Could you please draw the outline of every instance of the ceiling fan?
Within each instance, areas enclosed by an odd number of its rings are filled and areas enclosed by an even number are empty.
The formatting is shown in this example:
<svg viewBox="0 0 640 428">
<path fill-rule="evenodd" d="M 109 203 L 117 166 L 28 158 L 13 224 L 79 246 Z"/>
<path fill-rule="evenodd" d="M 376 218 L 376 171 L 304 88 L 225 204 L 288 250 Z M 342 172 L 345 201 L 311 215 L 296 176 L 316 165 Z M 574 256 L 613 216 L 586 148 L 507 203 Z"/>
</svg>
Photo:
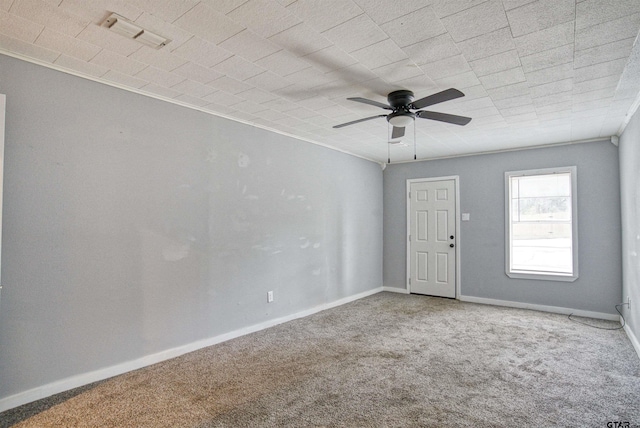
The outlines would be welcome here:
<svg viewBox="0 0 640 428">
<path fill-rule="evenodd" d="M 372 100 L 358 97 L 346 99 L 375 106 L 388 110 L 392 113 L 373 116 L 337 125 L 332 128 L 339 128 L 385 116 L 387 120 L 393 127 L 391 138 L 393 140 L 403 137 L 405 133 L 405 127 L 412 123 L 415 118 L 430 119 L 463 126 L 470 122 L 471 118 L 467 117 L 437 112 L 423 110 L 419 110 L 425 107 L 465 96 L 463 92 L 453 88 L 451 88 L 440 92 L 414 101 L 414 95 L 412 91 L 406 90 L 400 90 L 394 91 L 388 94 L 387 99 L 389 104 L 386 104 Z M 410 110 L 418 110 L 413 112 Z"/>
</svg>

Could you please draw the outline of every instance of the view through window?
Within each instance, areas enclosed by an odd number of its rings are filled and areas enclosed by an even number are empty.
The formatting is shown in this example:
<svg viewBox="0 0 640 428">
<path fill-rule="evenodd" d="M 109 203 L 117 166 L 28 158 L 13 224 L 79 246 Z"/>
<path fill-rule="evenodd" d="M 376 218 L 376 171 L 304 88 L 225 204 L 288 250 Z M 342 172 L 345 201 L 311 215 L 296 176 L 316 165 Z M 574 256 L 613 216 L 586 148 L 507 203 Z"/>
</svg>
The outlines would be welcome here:
<svg viewBox="0 0 640 428">
<path fill-rule="evenodd" d="M 573 278 L 577 276 L 575 250 L 574 206 L 574 183 L 575 167 L 550 170 L 513 172 L 507 173 L 508 215 L 508 251 L 507 272 L 510 276 L 525 275 L 561 276 Z"/>
</svg>

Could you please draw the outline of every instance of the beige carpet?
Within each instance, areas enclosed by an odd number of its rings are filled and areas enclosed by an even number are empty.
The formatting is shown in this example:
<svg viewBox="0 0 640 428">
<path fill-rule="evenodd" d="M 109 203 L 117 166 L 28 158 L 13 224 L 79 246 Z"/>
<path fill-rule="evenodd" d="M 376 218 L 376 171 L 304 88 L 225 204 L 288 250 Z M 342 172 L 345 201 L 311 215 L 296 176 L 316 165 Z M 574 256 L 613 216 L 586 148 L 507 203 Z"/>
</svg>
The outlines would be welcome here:
<svg viewBox="0 0 640 428">
<path fill-rule="evenodd" d="M 582 427 L 606 427 L 610 421 L 626 421 L 630 427 L 640 426 L 640 361 L 624 332 L 599 330 L 568 321 L 566 316 L 472 304 L 447 299 L 382 293 L 361 300 L 205 349 L 181 357 L 0 414 L 0 426 L 35 427 L 273 427 L 404 427 L 408 426 L 539 427 L 561 426 Z M 616 326 L 612 322 L 589 320 L 601 326 Z"/>
</svg>

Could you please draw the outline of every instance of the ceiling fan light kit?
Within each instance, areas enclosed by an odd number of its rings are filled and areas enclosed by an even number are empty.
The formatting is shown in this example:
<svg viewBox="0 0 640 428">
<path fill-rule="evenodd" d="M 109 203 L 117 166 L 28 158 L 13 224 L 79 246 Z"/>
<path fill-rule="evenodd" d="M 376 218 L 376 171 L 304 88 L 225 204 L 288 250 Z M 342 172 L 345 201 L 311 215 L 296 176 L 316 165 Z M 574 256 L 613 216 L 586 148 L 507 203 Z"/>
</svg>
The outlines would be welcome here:
<svg viewBox="0 0 640 428">
<path fill-rule="evenodd" d="M 404 127 L 408 126 L 413 122 L 415 118 L 415 114 L 408 112 L 402 112 L 396 114 L 392 113 L 386 117 L 390 124 L 395 127 Z"/>
</svg>

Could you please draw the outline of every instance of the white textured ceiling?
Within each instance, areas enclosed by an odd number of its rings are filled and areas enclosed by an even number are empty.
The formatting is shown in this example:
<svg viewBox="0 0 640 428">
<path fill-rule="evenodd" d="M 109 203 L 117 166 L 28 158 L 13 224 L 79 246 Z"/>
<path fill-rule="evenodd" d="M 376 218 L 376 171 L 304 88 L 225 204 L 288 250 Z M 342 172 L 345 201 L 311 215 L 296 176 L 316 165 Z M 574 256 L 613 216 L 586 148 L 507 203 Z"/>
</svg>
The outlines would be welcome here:
<svg viewBox="0 0 640 428">
<path fill-rule="evenodd" d="M 638 54 L 637 38 L 640 27 L 640 0 L 410 0 L 0 0 L 0 51 L 98 80 L 281 132 L 384 163 L 390 146 L 392 161 L 413 159 L 413 129 L 409 128 L 403 145 L 387 145 L 389 127 L 384 117 L 335 130 L 333 125 L 386 112 L 380 108 L 345 100 L 349 97 L 363 97 L 386 103 L 386 94 L 397 89 L 411 89 L 418 99 L 453 86 L 467 95 L 463 98 L 428 107 L 432 110 L 473 117 L 472 122 L 464 127 L 421 119 L 416 120 L 417 155 L 422 159 L 576 141 L 619 134 L 640 93 L 640 66 L 629 60 Z M 173 41 L 159 51 L 125 38 L 99 25 L 113 12 Z"/>
</svg>

